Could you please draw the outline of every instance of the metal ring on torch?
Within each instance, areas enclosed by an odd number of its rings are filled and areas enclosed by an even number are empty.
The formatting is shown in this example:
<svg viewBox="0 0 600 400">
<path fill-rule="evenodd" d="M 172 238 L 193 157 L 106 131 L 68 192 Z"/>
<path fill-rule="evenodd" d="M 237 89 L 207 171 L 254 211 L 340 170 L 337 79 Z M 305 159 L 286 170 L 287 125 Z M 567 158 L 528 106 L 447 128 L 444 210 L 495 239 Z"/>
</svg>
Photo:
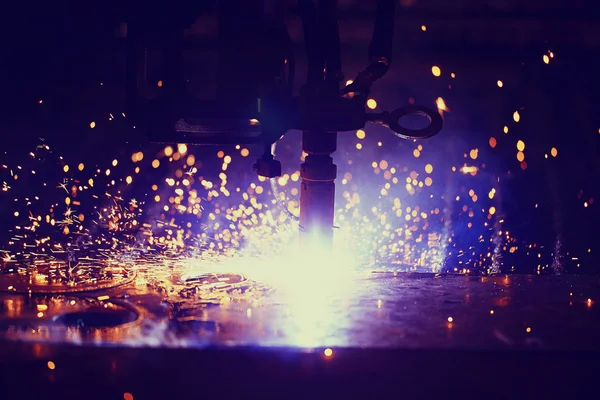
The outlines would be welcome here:
<svg viewBox="0 0 600 400">
<path fill-rule="evenodd" d="M 405 139 L 422 139 L 432 137 L 441 131 L 443 124 L 443 119 L 439 113 L 429 108 L 421 106 L 413 105 L 399 108 L 393 111 L 382 118 L 382 122 L 386 124 L 394 133 L 395 135 Z M 422 129 L 417 129 L 415 130 L 403 127 L 399 122 L 399 119 L 407 115 L 417 115 L 425 117 L 430 121 L 429 125 Z"/>
</svg>

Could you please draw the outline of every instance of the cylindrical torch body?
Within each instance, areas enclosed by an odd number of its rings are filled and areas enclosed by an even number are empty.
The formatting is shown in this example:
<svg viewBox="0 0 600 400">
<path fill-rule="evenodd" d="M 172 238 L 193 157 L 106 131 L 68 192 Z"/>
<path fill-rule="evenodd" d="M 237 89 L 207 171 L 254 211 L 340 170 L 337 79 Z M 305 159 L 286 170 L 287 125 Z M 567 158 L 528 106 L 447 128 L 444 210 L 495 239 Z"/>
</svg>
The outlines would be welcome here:
<svg viewBox="0 0 600 400">
<path fill-rule="evenodd" d="M 303 131 L 302 150 L 307 154 L 301 168 L 300 219 L 301 231 L 301 242 L 305 243 L 313 239 L 325 244 L 330 244 L 333 238 L 333 228 L 335 205 L 335 181 L 337 174 L 337 168 L 331 156 L 336 151 L 337 134 L 332 132 L 323 132 Z"/>
</svg>

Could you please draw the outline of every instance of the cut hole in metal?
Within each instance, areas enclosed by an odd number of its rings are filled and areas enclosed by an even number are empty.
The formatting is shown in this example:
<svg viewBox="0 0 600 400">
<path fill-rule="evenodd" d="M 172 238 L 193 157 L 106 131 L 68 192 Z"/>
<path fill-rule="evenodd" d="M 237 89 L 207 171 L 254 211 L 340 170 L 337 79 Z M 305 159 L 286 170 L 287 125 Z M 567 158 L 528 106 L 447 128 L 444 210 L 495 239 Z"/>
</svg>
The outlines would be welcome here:
<svg viewBox="0 0 600 400">
<path fill-rule="evenodd" d="M 247 279 L 241 275 L 237 274 L 217 273 L 201 273 L 203 274 L 192 275 L 190 274 L 181 276 L 181 280 L 187 284 L 196 284 L 212 286 L 217 285 L 231 285 L 243 282 Z"/>
<path fill-rule="evenodd" d="M 4 262 L 0 263 L 0 292 L 5 291 L 12 293 L 54 294 L 65 293 L 72 293 L 113 288 L 131 282 L 135 276 L 135 272 L 120 265 L 98 262 L 81 262 L 73 264 L 64 261 L 50 260 L 43 259 L 37 262 L 31 262 L 23 264 Z"/>
<path fill-rule="evenodd" d="M 95 307 L 87 310 L 61 314 L 55 317 L 54 322 L 70 327 L 81 328 L 95 328 L 114 327 L 136 321 L 138 318 L 138 314 L 132 310 L 121 308 L 123 309 L 110 309 L 99 307 Z"/>
</svg>

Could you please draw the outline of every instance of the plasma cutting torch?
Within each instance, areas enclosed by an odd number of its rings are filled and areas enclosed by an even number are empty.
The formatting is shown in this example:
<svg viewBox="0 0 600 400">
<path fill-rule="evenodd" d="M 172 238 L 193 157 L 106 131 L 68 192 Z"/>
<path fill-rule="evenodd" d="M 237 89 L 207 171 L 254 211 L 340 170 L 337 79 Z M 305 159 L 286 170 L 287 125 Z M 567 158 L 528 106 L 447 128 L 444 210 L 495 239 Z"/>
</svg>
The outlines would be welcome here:
<svg viewBox="0 0 600 400">
<path fill-rule="evenodd" d="M 157 31 L 152 19 L 133 18 L 128 21 L 127 96 L 129 114 L 151 141 L 161 143 L 181 143 L 201 145 L 235 145 L 254 144 L 263 146 L 264 152 L 253 166 L 259 176 L 275 178 L 281 175 L 281 163 L 274 159 L 273 150 L 277 142 L 290 129 L 302 130 L 302 150 L 307 154 L 301 168 L 300 223 L 301 239 L 316 238 L 322 242 L 330 242 L 333 236 L 336 168 L 332 156 L 336 149 L 337 133 L 360 130 L 367 122 L 384 124 L 397 136 L 404 139 L 428 138 L 442 130 L 442 118 L 436 111 L 420 106 L 401 107 L 391 112 L 367 113 L 366 107 L 371 85 L 388 71 L 392 58 L 395 0 L 377 0 L 376 19 L 368 56 L 370 64 L 348 85 L 343 86 L 344 78 L 341 66 L 340 40 L 336 16 L 337 7 L 336 0 L 298 0 L 298 9 L 301 17 L 306 49 L 308 69 L 306 81 L 296 97 L 293 91 L 295 68 L 293 47 L 284 22 L 283 1 L 277 1 L 271 10 L 265 9 L 263 0 L 217 1 L 218 38 L 217 43 L 218 65 L 215 100 L 201 102 L 186 90 L 183 68 L 182 38 L 186 23 L 170 23 L 164 32 Z M 152 97 L 145 94 L 147 49 L 156 40 L 158 32 L 167 61 L 160 95 Z M 419 130 L 406 129 L 398 121 L 405 115 L 419 115 L 429 119 L 429 126 Z"/>
</svg>

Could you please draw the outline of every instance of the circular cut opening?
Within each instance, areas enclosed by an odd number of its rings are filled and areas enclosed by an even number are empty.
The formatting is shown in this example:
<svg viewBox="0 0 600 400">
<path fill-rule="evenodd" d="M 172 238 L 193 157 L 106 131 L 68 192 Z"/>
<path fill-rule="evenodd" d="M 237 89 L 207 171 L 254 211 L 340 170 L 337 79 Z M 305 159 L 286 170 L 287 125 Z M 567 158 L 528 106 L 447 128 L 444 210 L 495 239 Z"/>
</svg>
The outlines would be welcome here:
<svg viewBox="0 0 600 400">
<path fill-rule="evenodd" d="M 181 277 L 181 280 L 187 284 L 214 285 L 230 285 L 239 283 L 244 281 L 246 279 L 241 275 L 237 274 L 223 273 L 202 273 L 195 275 L 185 275 Z"/>
<path fill-rule="evenodd" d="M 100 307 L 95 307 L 84 311 L 80 311 L 62 314 L 56 317 L 55 321 L 60 324 L 70 327 L 83 328 L 93 328 L 114 327 L 135 321 L 138 317 L 138 314 L 132 310 L 124 309 L 107 309 Z"/>
<path fill-rule="evenodd" d="M 0 263 L 0 292 L 7 291 L 11 293 L 57 294 L 62 293 L 72 293 L 106 289 L 119 286 L 132 281 L 135 276 L 134 272 L 127 269 L 123 266 L 106 263 L 90 264 L 80 263 L 73 269 L 67 262 L 51 260 L 42 260 L 34 263 L 20 265 L 16 263 Z"/>
</svg>

